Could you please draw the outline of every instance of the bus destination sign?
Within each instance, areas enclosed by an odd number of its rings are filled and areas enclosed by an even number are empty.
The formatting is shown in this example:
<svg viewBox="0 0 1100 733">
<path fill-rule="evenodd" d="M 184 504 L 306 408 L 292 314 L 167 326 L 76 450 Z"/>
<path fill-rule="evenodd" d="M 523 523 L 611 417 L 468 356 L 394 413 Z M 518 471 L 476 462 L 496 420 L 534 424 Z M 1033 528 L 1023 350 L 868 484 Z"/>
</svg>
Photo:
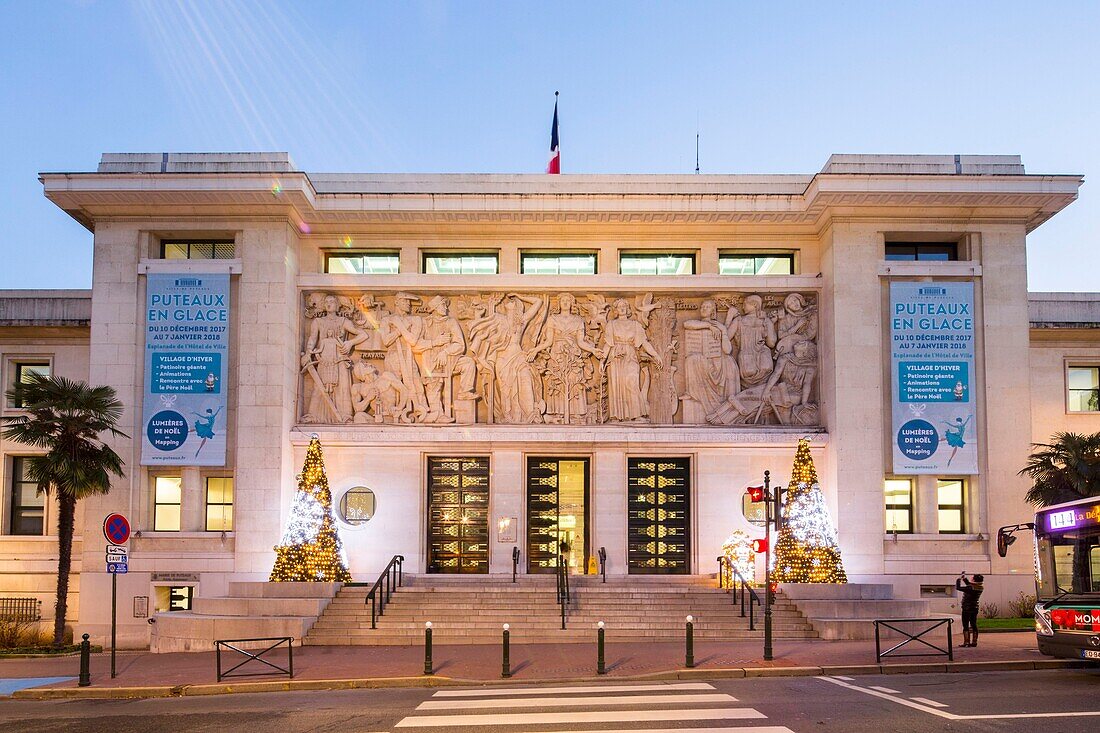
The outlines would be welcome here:
<svg viewBox="0 0 1100 733">
<path fill-rule="evenodd" d="M 1100 501 L 1089 504 L 1082 504 L 1078 506 L 1063 507 L 1056 510 L 1040 514 L 1041 518 L 1040 527 L 1049 533 L 1058 533 L 1066 531 L 1100 527 Z"/>
</svg>

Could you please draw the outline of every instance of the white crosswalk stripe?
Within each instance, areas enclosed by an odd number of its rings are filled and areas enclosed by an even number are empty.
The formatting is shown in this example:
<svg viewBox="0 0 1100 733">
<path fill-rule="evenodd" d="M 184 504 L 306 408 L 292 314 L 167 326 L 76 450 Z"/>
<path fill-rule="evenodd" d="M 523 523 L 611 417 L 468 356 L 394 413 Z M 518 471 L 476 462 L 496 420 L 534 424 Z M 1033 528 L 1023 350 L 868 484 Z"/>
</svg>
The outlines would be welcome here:
<svg viewBox="0 0 1100 733">
<path fill-rule="evenodd" d="M 483 689 L 441 690 L 417 707 L 414 713 L 396 722 L 395 729 L 430 729 L 445 732 L 454 729 L 475 729 L 514 733 L 530 730 L 532 726 L 559 726 L 552 733 L 758 733 L 794 733 L 786 726 L 760 725 L 767 717 L 753 707 L 736 705 L 737 698 L 717 691 L 714 686 L 704 682 L 513 687 Z M 660 723 L 673 724 L 694 723 L 696 727 L 651 728 Z M 597 724 L 616 724 L 620 727 L 593 729 L 587 728 Z"/>
</svg>

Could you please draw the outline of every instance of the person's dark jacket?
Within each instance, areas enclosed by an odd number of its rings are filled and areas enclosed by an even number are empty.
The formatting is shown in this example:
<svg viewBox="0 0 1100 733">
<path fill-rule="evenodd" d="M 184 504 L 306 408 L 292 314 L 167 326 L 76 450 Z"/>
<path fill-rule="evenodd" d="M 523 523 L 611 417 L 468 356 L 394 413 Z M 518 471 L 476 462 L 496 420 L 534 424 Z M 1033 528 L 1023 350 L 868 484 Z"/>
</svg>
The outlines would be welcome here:
<svg viewBox="0 0 1100 733">
<path fill-rule="evenodd" d="M 956 582 L 956 589 L 962 593 L 961 609 L 975 611 L 979 609 L 979 600 L 984 588 L 983 584 L 979 582 L 969 580 L 965 578 L 959 578 Z"/>
</svg>

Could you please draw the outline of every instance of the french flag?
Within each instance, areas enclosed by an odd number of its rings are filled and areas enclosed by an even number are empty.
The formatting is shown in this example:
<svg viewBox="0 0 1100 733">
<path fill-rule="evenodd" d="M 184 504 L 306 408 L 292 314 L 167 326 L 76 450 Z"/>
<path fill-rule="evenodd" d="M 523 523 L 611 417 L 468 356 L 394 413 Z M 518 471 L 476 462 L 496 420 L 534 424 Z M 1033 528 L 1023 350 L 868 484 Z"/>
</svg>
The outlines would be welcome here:
<svg viewBox="0 0 1100 733">
<path fill-rule="evenodd" d="M 555 92 L 555 104 L 551 134 L 549 159 L 546 170 L 546 174 L 560 174 L 560 160 L 558 110 L 557 100 L 558 92 Z"/>
</svg>

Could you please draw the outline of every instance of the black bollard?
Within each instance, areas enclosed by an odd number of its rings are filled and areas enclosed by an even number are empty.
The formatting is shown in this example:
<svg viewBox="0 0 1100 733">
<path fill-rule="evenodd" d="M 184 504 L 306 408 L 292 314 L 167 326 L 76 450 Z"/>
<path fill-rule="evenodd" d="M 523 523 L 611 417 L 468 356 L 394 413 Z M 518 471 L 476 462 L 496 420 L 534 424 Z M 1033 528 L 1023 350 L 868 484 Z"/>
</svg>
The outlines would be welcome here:
<svg viewBox="0 0 1100 733">
<path fill-rule="evenodd" d="M 686 645 L 685 666 L 692 669 L 695 665 L 694 660 L 693 635 L 693 617 L 689 614 L 686 618 Z"/>
<path fill-rule="evenodd" d="M 600 621 L 598 624 L 598 637 L 597 642 L 598 646 L 597 673 L 601 675 L 606 673 L 605 662 L 605 633 L 604 622 Z"/>
<path fill-rule="evenodd" d="M 425 623 L 425 645 L 424 668 L 424 674 L 429 675 L 433 674 L 432 650 L 432 622 L 429 621 Z"/>
<path fill-rule="evenodd" d="M 78 686 L 83 687 L 90 686 L 91 682 L 90 675 L 90 643 L 88 634 L 83 634 L 80 646 L 80 666 Z"/>
<path fill-rule="evenodd" d="M 510 637 L 509 624 L 504 624 L 503 629 L 502 668 L 502 678 L 508 678 L 511 676 L 510 665 Z"/>
</svg>

